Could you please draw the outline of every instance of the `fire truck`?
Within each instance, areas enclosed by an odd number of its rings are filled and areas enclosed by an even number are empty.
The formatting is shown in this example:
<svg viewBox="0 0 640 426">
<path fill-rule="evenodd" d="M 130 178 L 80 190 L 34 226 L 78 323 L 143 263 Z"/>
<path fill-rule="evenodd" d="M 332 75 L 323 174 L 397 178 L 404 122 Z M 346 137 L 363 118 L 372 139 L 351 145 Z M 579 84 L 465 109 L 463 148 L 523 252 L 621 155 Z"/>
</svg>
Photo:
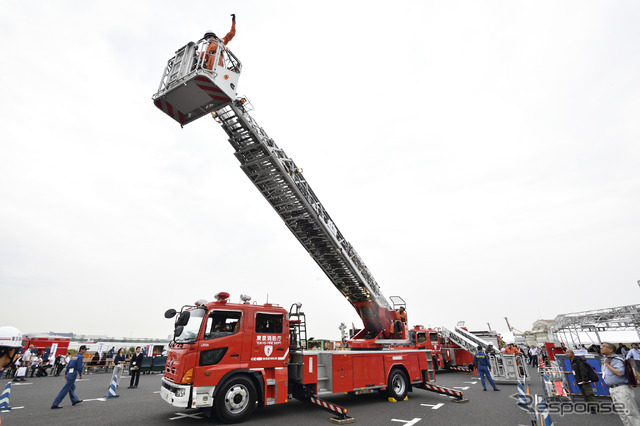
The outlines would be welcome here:
<svg viewBox="0 0 640 426">
<path fill-rule="evenodd" d="M 421 325 L 415 325 L 409 332 L 410 347 L 429 350 L 435 370 L 442 369 L 469 371 L 473 371 L 473 360 L 475 351 L 473 351 L 469 348 L 466 349 L 458 345 L 445 336 L 440 329 L 432 328 L 426 328 Z"/>
<path fill-rule="evenodd" d="M 66 337 L 54 336 L 50 336 L 24 335 L 22 342 L 23 350 L 25 351 L 29 349 L 32 344 L 38 352 L 44 353 L 48 351 L 48 355 L 52 361 L 56 355 L 66 354 L 69 348 L 70 343 L 70 339 Z"/>
<path fill-rule="evenodd" d="M 237 97 L 236 90 L 242 64 L 224 44 L 218 44 L 212 69 L 207 68 L 204 56 L 208 42 L 201 40 L 184 46 L 168 61 L 157 92 L 153 97 L 154 104 L 182 126 L 210 113 L 226 133 L 244 172 L 339 291 L 353 305 L 364 325 L 348 343 L 349 351 L 304 350 L 301 343 L 306 341 L 306 318 L 298 302 L 288 310 L 276 305 L 251 303 L 251 297 L 241 295 L 239 304 L 231 302 L 229 292 L 218 292 L 212 302 L 200 300 L 179 310 L 169 308 L 164 317 L 175 318 L 174 337 L 170 346 L 161 389 L 161 397 L 173 406 L 185 408 L 201 408 L 225 422 L 238 422 L 247 418 L 256 407 L 286 403 L 293 397 L 334 413 L 333 422 L 344 423 L 352 421 L 345 408 L 321 399 L 324 395 L 340 393 L 357 394 L 379 392 L 396 401 L 403 400 L 415 387 L 452 396 L 455 401 L 465 401 L 462 392 L 435 385 L 434 367 L 429 349 L 401 347 L 410 344 L 406 324 L 398 320 L 396 309 L 406 304 L 400 297 L 392 295 L 390 304 L 364 262 L 339 230 L 307 182 L 302 171 L 250 116 L 251 106 L 245 98 Z"/>
<path fill-rule="evenodd" d="M 434 367 L 436 371 L 440 368 L 468 372 L 474 369 L 473 365 L 474 355 L 477 351 L 479 345 L 486 351 L 491 343 L 497 352 L 489 355 L 489 361 L 492 367 L 491 374 L 495 382 L 507 384 L 515 384 L 519 381 L 528 381 L 528 376 L 523 355 L 512 355 L 500 353 L 499 348 L 500 335 L 492 331 L 482 331 L 470 332 L 461 322 L 452 330 L 443 327 L 435 328 L 428 328 L 418 325 L 409 331 L 409 337 L 410 343 L 408 347 L 426 349 L 430 351 Z"/>
</svg>

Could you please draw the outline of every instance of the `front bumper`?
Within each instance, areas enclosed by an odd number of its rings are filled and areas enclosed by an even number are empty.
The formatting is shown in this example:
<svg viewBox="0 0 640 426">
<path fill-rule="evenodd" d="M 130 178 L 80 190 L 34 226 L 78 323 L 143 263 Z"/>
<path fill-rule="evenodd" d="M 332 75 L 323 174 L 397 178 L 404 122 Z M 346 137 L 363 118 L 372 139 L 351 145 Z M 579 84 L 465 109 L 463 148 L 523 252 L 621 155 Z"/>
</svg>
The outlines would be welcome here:
<svg viewBox="0 0 640 426">
<path fill-rule="evenodd" d="M 176 384 L 168 380 L 163 377 L 160 395 L 161 395 L 162 399 L 173 406 L 183 408 L 191 408 L 192 385 L 184 385 Z"/>
<path fill-rule="evenodd" d="M 160 395 L 165 401 L 173 406 L 183 408 L 198 408 L 211 407 L 213 404 L 213 393 L 216 386 L 195 387 L 191 385 L 184 385 L 176 384 L 163 377 Z"/>
</svg>

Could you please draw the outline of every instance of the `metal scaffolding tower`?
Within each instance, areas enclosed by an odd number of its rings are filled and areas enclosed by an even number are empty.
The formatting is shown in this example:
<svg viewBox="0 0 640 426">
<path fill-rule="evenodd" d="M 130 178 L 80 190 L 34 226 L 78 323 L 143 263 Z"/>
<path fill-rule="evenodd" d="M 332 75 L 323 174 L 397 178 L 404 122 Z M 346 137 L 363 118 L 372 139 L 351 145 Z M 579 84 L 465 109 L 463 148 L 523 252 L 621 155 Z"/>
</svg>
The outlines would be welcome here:
<svg viewBox="0 0 640 426">
<path fill-rule="evenodd" d="M 611 331 L 635 331 L 640 340 L 640 305 L 630 305 L 625 306 L 559 315 L 555 318 L 555 323 L 551 325 L 550 330 L 558 340 L 562 340 L 568 343 L 569 339 L 573 344 L 582 344 L 580 337 L 580 333 L 586 334 L 591 340 L 590 333 L 594 333 L 597 339 L 597 343 L 601 345 L 600 332 Z M 560 338 L 564 335 L 564 339 Z"/>
</svg>

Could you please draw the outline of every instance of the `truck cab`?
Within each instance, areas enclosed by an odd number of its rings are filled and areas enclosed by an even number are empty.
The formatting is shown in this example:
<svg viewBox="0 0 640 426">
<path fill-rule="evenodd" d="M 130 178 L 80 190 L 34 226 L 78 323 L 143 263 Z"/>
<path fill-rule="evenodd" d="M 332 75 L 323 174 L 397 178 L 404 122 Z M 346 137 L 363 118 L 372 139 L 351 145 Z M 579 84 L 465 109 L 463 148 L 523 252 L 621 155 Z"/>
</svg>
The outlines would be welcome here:
<svg viewBox="0 0 640 426">
<path fill-rule="evenodd" d="M 214 302 L 197 301 L 194 305 L 184 306 L 179 314 L 173 310 L 166 311 L 165 317 L 176 316 L 174 338 L 170 346 L 162 384 L 161 395 L 164 400 L 174 406 L 184 408 L 212 408 L 224 421 L 234 421 L 249 415 L 256 405 L 285 402 L 288 397 L 287 384 L 287 365 L 289 357 L 289 327 L 286 309 L 269 304 L 251 304 L 247 298 L 241 303 L 228 303 L 229 293 L 218 293 Z"/>
</svg>

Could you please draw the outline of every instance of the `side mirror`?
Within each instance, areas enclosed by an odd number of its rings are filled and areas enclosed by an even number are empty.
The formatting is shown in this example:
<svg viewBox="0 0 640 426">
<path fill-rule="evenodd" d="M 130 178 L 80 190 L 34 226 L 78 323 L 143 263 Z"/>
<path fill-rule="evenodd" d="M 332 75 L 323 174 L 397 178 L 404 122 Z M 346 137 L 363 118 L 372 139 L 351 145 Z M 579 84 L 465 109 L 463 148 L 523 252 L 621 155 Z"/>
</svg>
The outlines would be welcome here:
<svg viewBox="0 0 640 426">
<path fill-rule="evenodd" d="M 181 335 L 184 329 L 184 326 L 180 325 L 181 326 L 177 326 L 174 331 L 174 338 Z"/>
<path fill-rule="evenodd" d="M 174 309 L 169 309 L 165 312 L 164 317 L 168 319 L 172 318 L 176 315 L 177 311 Z"/>
<path fill-rule="evenodd" d="M 187 325 L 188 322 L 190 317 L 190 311 L 183 311 L 178 318 L 176 322 L 176 326 L 183 326 Z"/>
</svg>

